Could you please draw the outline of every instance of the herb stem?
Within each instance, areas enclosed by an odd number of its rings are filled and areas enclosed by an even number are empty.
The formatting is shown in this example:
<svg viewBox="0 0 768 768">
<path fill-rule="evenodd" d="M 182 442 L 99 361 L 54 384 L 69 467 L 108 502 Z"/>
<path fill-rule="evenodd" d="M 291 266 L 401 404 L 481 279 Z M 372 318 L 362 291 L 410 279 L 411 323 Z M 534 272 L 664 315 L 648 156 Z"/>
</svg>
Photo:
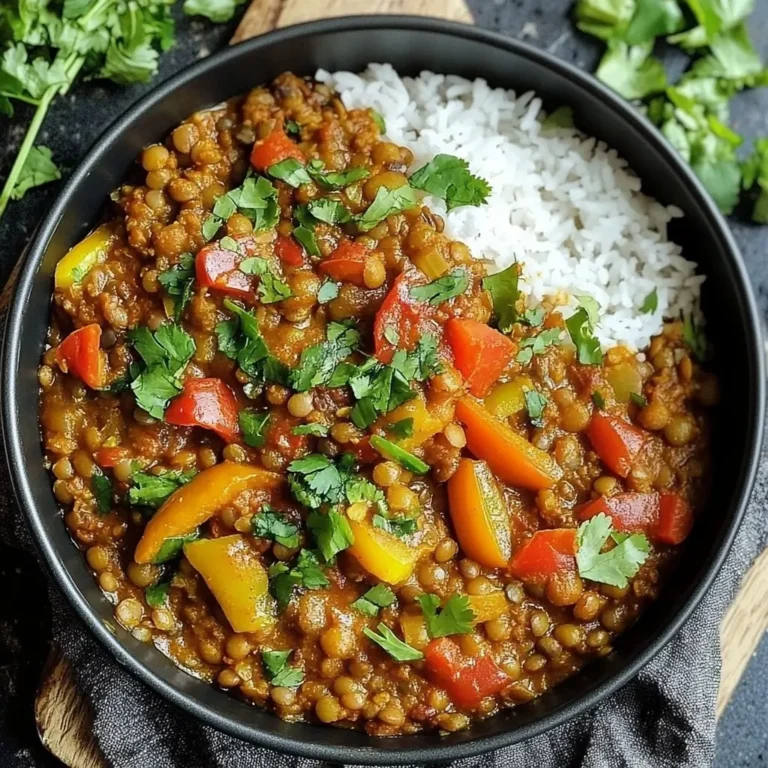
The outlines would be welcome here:
<svg viewBox="0 0 768 768">
<path fill-rule="evenodd" d="M 40 103 L 40 99 L 36 99 L 31 97 L 26 96 L 22 94 L 12 93 L 5 91 L 0 91 L 0 97 L 11 98 L 37 107 Z"/>
</svg>

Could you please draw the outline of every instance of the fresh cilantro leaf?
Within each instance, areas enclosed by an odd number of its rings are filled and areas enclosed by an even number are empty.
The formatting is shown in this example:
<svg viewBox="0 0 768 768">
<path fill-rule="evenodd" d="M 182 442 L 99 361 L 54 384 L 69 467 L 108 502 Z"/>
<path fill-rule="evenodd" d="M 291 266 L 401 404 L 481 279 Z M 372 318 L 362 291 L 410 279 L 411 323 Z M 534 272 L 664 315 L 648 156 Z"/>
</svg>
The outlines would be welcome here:
<svg viewBox="0 0 768 768">
<path fill-rule="evenodd" d="M 269 304 L 278 302 L 292 297 L 293 295 L 289 285 L 271 273 L 266 273 L 261 276 L 258 286 L 258 293 L 263 304 Z"/>
<path fill-rule="evenodd" d="M 384 650 L 394 659 L 399 662 L 420 660 L 424 658 L 422 652 L 410 646 L 401 640 L 393 633 L 391 629 L 381 622 L 377 628 L 377 633 L 366 626 L 363 631 L 365 635 Z"/>
<path fill-rule="evenodd" d="M 390 441 L 378 435 L 373 435 L 370 439 L 370 443 L 373 448 L 385 458 L 389 459 L 398 463 L 406 470 L 422 475 L 428 473 L 430 468 L 424 461 Z"/>
<path fill-rule="evenodd" d="M 396 328 L 392 327 L 387 327 L 384 331 L 384 338 L 392 345 L 396 347 L 399 345 L 400 338 L 399 333 Z"/>
<path fill-rule="evenodd" d="M 525 311 L 520 319 L 521 322 L 532 327 L 538 327 L 542 324 L 547 311 L 543 307 L 539 306 L 534 308 L 525 310 Z"/>
<path fill-rule="evenodd" d="M 300 185 L 311 183 L 312 180 L 305 166 L 294 158 L 288 158 L 280 162 L 271 166 L 267 169 L 267 173 L 271 176 L 281 180 L 293 187 L 297 189 Z"/>
<path fill-rule="evenodd" d="M 288 466 L 289 473 L 288 477 L 290 486 L 293 494 L 299 502 L 310 508 L 318 508 L 325 504 L 337 504 L 342 501 L 344 493 L 344 477 L 338 466 L 329 458 L 321 454 L 310 454 L 302 458 L 292 461 Z"/>
<path fill-rule="evenodd" d="M 643 98 L 651 94 L 664 91 L 668 85 L 664 65 L 652 55 L 652 43 L 630 46 L 619 40 L 611 40 L 595 74 L 602 81 L 625 98 L 631 100 Z"/>
<path fill-rule="evenodd" d="M 694 355 L 700 361 L 706 360 L 707 354 L 707 339 L 702 327 L 696 321 L 692 315 L 685 315 L 683 322 L 683 339 Z"/>
<path fill-rule="evenodd" d="M 397 517 L 391 518 L 381 514 L 375 514 L 372 519 L 373 526 L 399 538 L 403 538 L 414 533 L 418 530 L 417 518 L 413 517 Z"/>
<path fill-rule="evenodd" d="M 635 12 L 624 35 L 625 40 L 630 46 L 654 41 L 658 37 L 663 37 L 678 32 L 684 24 L 683 14 L 676 0 L 643 0 L 637 4 Z"/>
<path fill-rule="evenodd" d="M 215 23 L 223 23 L 232 19 L 237 9 L 246 0 L 184 0 L 183 10 L 186 15 L 199 15 L 204 17 Z"/>
<path fill-rule="evenodd" d="M 471 633 L 475 615 L 470 606 L 467 595 L 452 595 L 439 612 L 440 600 L 435 594 L 424 593 L 417 597 L 426 621 L 428 634 L 433 638 L 443 637 L 458 634 Z"/>
<path fill-rule="evenodd" d="M 386 125 L 383 116 L 376 110 L 370 107 L 368 110 L 381 135 L 384 135 L 386 132 Z"/>
<path fill-rule="evenodd" d="M 319 257 L 321 254 L 313 229 L 302 225 L 295 228 L 292 233 L 294 237 L 304 248 L 309 255 Z"/>
<path fill-rule="evenodd" d="M 531 423 L 538 428 L 544 426 L 543 415 L 544 409 L 549 402 L 546 396 L 534 390 L 526 390 L 524 393 L 525 404 Z"/>
<path fill-rule="evenodd" d="M 627 587 L 628 579 L 635 575 L 647 558 L 650 550 L 648 539 L 642 534 L 635 534 L 628 536 L 610 550 L 603 553 L 601 550 L 613 532 L 612 519 L 601 512 L 580 525 L 577 535 L 577 549 L 576 560 L 579 573 L 583 578 L 621 588 Z"/>
<path fill-rule="evenodd" d="M 153 418 L 161 420 L 171 399 L 181 393 L 182 388 L 176 376 L 171 373 L 161 364 L 146 369 L 135 378 L 131 385 L 137 404 Z"/>
<path fill-rule="evenodd" d="M 299 530 L 298 526 L 291 522 L 282 514 L 270 506 L 265 505 L 260 512 L 251 518 L 251 525 L 254 536 L 278 542 L 288 549 L 296 549 L 300 543 Z"/>
<path fill-rule="evenodd" d="M 755 141 L 752 155 L 742 164 L 742 184 L 744 189 L 749 191 L 754 203 L 752 218 L 756 222 L 764 224 L 768 223 L 768 139 L 762 138 Z"/>
<path fill-rule="evenodd" d="M 347 518 L 333 509 L 324 514 L 316 510 L 311 511 L 307 518 L 307 526 L 314 537 L 318 548 L 326 563 L 332 563 L 338 553 L 348 548 L 353 544 L 355 539 Z"/>
<path fill-rule="evenodd" d="M 131 505 L 146 506 L 155 509 L 159 508 L 172 493 L 192 479 L 196 473 L 192 470 L 185 471 L 177 470 L 167 470 L 158 475 L 140 471 L 133 474 L 130 479 L 131 487 L 128 492 L 128 500 Z"/>
<path fill-rule="evenodd" d="M 351 606 L 365 615 L 371 617 L 377 616 L 380 609 L 392 605 L 396 600 L 394 592 L 387 586 L 383 584 L 378 584 L 370 589 L 359 598 L 350 604 Z"/>
<path fill-rule="evenodd" d="M 582 306 L 570 317 L 566 319 L 565 323 L 571 339 L 577 350 L 577 356 L 580 363 L 586 365 L 599 365 L 602 361 L 602 352 L 599 340 L 593 336 L 593 327 L 588 310 Z"/>
<path fill-rule="evenodd" d="M 414 429 L 414 420 L 412 417 L 408 417 L 393 423 L 386 427 L 387 432 L 397 440 L 406 439 L 412 437 Z"/>
<path fill-rule="evenodd" d="M 161 581 L 145 588 L 145 599 L 148 605 L 153 608 L 158 608 L 164 606 L 167 601 L 170 588 L 170 581 Z"/>
<path fill-rule="evenodd" d="M 374 505 L 379 512 L 384 513 L 388 511 L 383 491 L 371 482 L 359 475 L 351 475 L 347 474 L 345 481 L 345 487 L 344 491 L 348 504 L 354 504 L 360 502 L 364 502 Z"/>
<path fill-rule="evenodd" d="M 284 610 L 288 604 L 296 587 L 303 587 L 309 589 L 320 589 L 329 586 L 329 582 L 322 570 L 316 556 L 310 551 L 302 548 L 293 568 L 282 562 L 277 562 L 270 566 L 268 573 L 270 580 L 270 590 L 277 601 L 280 609 Z"/>
<path fill-rule="evenodd" d="M 95 472 L 91 479 L 91 488 L 96 504 L 97 513 L 100 515 L 106 515 L 112 510 L 113 502 L 113 488 L 109 477 L 100 472 Z"/>
<path fill-rule="evenodd" d="M 409 180 L 411 186 L 445 200 L 448 210 L 465 205 L 478 206 L 485 203 L 491 191 L 490 185 L 483 179 L 470 173 L 467 161 L 451 155 L 438 154 L 425 166 L 413 173 Z"/>
<path fill-rule="evenodd" d="M 639 310 L 643 314 L 652 314 L 656 312 L 658 308 L 658 297 L 657 290 L 655 287 L 645 298 Z"/>
<path fill-rule="evenodd" d="M 562 330 L 561 328 L 556 327 L 544 330 L 534 336 L 522 339 L 520 343 L 520 349 L 516 357 L 517 361 L 523 364 L 527 364 L 532 360 L 533 356 L 543 354 L 549 347 L 559 344 L 561 340 Z M 586 310 L 579 310 L 584 312 L 586 316 Z"/>
<path fill-rule="evenodd" d="M 165 290 L 166 294 L 174 299 L 174 318 L 178 324 L 191 297 L 195 279 L 195 266 L 194 257 L 188 253 L 184 253 L 179 258 L 179 262 L 167 270 L 159 274 L 158 280 Z"/>
<path fill-rule="evenodd" d="M 325 304 L 338 297 L 340 287 L 339 283 L 329 280 L 325 280 L 321 285 L 317 295 L 317 300 L 320 305 Z"/>
<path fill-rule="evenodd" d="M 723 213 L 727 215 L 731 214 L 738 203 L 739 195 L 742 184 L 741 171 L 738 161 L 729 159 L 713 161 L 702 159 L 691 163 L 692 168 Z"/>
<path fill-rule="evenodd" d="M 325 423 L 316 422 L 296 426 L 292 428 L 292 434 L 299 436 L 303 435 L 307 435 L 319 437 L 326 437 L 329 432 L 329 427 Z"/>
<path fill-rule="evenodd" d="M 546 129 L 551 128 L 573 128 L 574 124 L 573 117 L 573 109 L 569 106 L 561 106 L 556 109 L 545 118 L 542 123 L 542 127 Z"/>
<path fill-rule="evenodd" d="M 352 215 L 342 202 L 329 198 L 319 198 L 308 203 L 308 211 L 314 218 L 327 224 L 334 225 L 348 222 L 352 220 Z"/>
<path fill-rule="evenodd" d="M 587 295 L 577 295 L 575 297 L 578 301 L 580 306 L 586 310 L 589 322 L 593 327 L 598 324 L 599 320 L 600 305 L 595 299 Z"/>
<path fill-rule="evenodd" d="M 252 222 L 254 231 L 258 231 L 272 229 L 277 225 L 280 215 L 277 198 L 277 190 L 269 180 L 262 176 L 257 177 L 249 175 L 240 187 L 234 189 L 227 193 L 232 202 L 237 206 L 237 210 Z"/>
<path fill-rule="evenodd" d="M 346 324 L 333 322 L 328 325 L 327 332 L 327 341 L 307 348 L 302 353 L 298 365 L 290 374 L 290 386 L 299 393 L 316 387 L 328 384 L 337 366 L 358 348 L 360 341 L 360 335 L 358 330 Z"/>
<path fill-rule="evenodd" d="M 631 402 L 641 408 L 645 407 L 648 403 L 647 399 L 643 395 L 639 393 L 631 392 L 629 396 Z"/>
<path fill-rule="evenodd" d="M 340 189 L 368 177 L 370 173 L 368 169 L 364 167 L 352 167 L 343 171 L 326 171 L 315 168 L 310 164 L 308 168 L 309 175 L 317 182 L 328 189 Z"/>
<path fill-rule="evenodd" d="M 519 294 L 518 284 L 519 276 L 519 270 L 516 263 L 502 271 L 484 278 L 482 284 L 484 289 L 491 294 L 498 329 L 505 333 L 509 331 L 514 323 L 518 321 L 517 305 Z"/>
<path fill-rule="evenodd" d="M 428 302 L 433 305 L 437 305 L 465 293 L 470 283 L 469 273 L 465 270 L 458 268 L 424 286 L 415 286 L 410 289 L 410 297 L 416 300 Z M 391 342 L 396 346 L 398 342 Z"/>
<path fill-rule="evenodd" d="M 300 127 L 297 122 L 293 121 L 294 120 L 290 120 L 285 123 L 285 130 L 287 134 L 295 136 L 300 134 Z"/>
<path fill-rule="evenodd" d="M 52 159 L 52 150 L 45 146 L 34 146 L 30 150 L 22 167 L 16 182 L 10 193 L 10 197 L 15 200 L 21 199 L 26 193 L 30 189 L 61 178 L 61 172 Z"/>
<path fill-rule="evenodd" d="M 697 77 L 714 77 L 729 80 L 735 80 L 761 74 L 763 67 L 760 56 L 751 43 L 746 25 L 741 23 L 726 31 L 722 32 L 709 41 L 710 55 L 696 61 L 691 71 L 691 75 Z"/>
<path fill-rule="evenodd" d="M 287 662 L 293 651 L 292 650 L 276 651 L 272 651 L 262 650 L 261 655 L 268 682 L 275 687 L 284 687 L 289 688 L 298 687 L 304 681 L 304 674 L 303 670 L 297 667 L 288 666 Z"/>
<path fill-rule="evenodd" d="M 591 398 L 594 404 L 598 409 L 603 410 L 605 409 L 605 402 L 604 398 L 600 392 L 595 391 L 591 393 Z"/>
<path fill-rule="evenodd" d="M 263 447 L 266 442 L 268 429 L 270 424 L 271 416 L 270 412 L 259 412 L 252 409 L 245 409 L 239 412 L 239 425 L 242 432 L 244 442 L 249 446 L 257 448 Z"/>
<path fill-rule="evenodd" d="M 200 533 L 198 529 L 192 532 L 181 536 L 171 537 L 164 540 L 157 554 L 153 560 L 153 564 L 161 564 L 172 561 L 181 555 L 185 544 L 200 538 Z"/>
<path fill-rule="evenodd" d="M 606 40 L 620 36 L 632 18 L 635 8 L 635 0 L 578 0 L 575 10 L 575 16 L 578 29 L 584 32 Z"/>
<path fill-rule="evenodd" d="M 413 187 L 407 184 L 398 188 L 388 189 L 383 186 L 379 187 L 376 196 L 365 212 L 354 217 L 360 231 L 364 232 L 368 231 L 390 216 L 404 211 L 418 205 L 418 197 Z"/>
<path fill-rule="evenodd" d="M 202 223 L 201 229 L 201 233 L 205 241 L 207 242 L 213 239 L 220 229 L 224 222 L 219 218 L 213 214 L 209 214 Z"/>
</svg>

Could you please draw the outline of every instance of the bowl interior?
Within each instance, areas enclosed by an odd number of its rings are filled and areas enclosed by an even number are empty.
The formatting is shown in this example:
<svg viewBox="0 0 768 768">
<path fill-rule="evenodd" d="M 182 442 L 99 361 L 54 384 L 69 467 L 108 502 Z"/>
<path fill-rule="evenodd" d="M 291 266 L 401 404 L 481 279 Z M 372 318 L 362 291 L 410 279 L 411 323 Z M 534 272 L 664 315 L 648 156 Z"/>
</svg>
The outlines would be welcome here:
<svg viewBox="0 0 768 768">
<path fill-rule="evenodd" d="M 111 128 L 71 179 L 31 249 L 9 319 L 4 374 L 6 439 L 15 485 L 49 565 L 86 623 L 126 666 L 178 704 L 220 728 L 268 746 L 312 757 L 356 763 L 451 760 L 527 738 L 595 704 L 599 698 L 627 681 L 674 632 L 702 594 L 720 564 L 735 531 L 751 483 L 762 424 L 762 382 L 757 315 L 741 262 L 721 218 L 686 168 L 630 108 L 593 81 L 527 46 L 476 30 L 436 21 L 373 18 L 316 23 L 276 33 L 220 53 L 164 84 Z M 127 174 L 142 146 L 160 140 L 189 113 L 243 92 L 287 70 L 310 76 L 318 68 L 359 71 L 370 61 L 389 61 L 402 73 L 413 74 L 423 70 L 486 78 L 491 84 L 523 92 L 534 88 L 549 110 L 565 104 L 573 107 L 577 126 L 619 150 L 643 180 L 643 189 L 663 202 L 679 206 L 687 215 L 671 232 L 708 277 L 703 294 L 709 334 L 721 352 L 718 361 L 723 393 L 717 436 L 712 440 L 717 474 L 710 497 L 670 587 L 618 641 L 613 652 L 538 699 L 447 737 L 429 734 L 377 740 L 358 732 L 304 724 L 287 724 L 268 713 L 246 705 L 184 673 L 152 648 L 138 642 L 112 622 L 112 607 L 103 596 L 65 530 L 44 466 L 37 421 L 37 365 L 43 352 L 53 271 L 58 259 L 97 221 L 105 199 Z"/>
</svg>

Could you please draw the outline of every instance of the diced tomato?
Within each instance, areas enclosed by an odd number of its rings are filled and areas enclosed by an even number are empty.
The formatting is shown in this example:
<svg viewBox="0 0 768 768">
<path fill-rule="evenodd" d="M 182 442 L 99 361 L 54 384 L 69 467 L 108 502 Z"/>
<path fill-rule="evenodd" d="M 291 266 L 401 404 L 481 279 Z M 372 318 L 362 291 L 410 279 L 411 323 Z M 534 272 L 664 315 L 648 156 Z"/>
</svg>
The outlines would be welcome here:
<svg viewBox="0 0 768 768">
<path fill-rule="evenodd" d="M 428 671 L 437 684 L 443 687 L 455 705 L 463 709 L 472 709 L 478 706 L 484 698 L 498 694 L 512 681 L 498 666 L 490 655 L 484 655 L 478 658 L 464 657 L 455 641 L 445 638 L 432 640 L 425 650 L 425 663 Z"/>
<path fill-rule="evenodd" d="M 654 537 L 661 542 L 672 545 L 678 545 L 688 537 L 693 525 L 693 514 L 690 506 L 684 498 L 675 493 L 662 493 L 660 497 L 659 514 L 659 521 L 653 533 Z"/>
<path fill-rule="evenodd" d="M 319 270 L 334 280 L 353 283 L 359 286 L 364 286 L 364 269 L 369 252 L 365 245 L 348 240 L 343 240 L 328 258 L 319 264 Z"/>
<path fill-rule="evenodd" d="M 595 411 L 587 430 L 587 434 L 594 449 L 611 471 L 622 477 L 627 477 L 632 469 L 634 463 L 648 440 L 648 434 L 622 419 Z"/>
<path fill-rule="evenodd" d="M 399 275 L 385 298 L 376 315 L 374 323 L 374 341 L 376 357 L 383 363 L 390 363 L 397 348 L 413 349 L 421 336 L 427 333 L 440 334 L 440 326 L 433 320 L 434 310 L 431 304 L 415 301 L 410 295 L 410 291 L 413 286 L 418 284 L 416 277 L 418 273 L 414 270 L 406 270 Z M 396 344 L 390 340 L 393 336 L 398 340 Z"/>
<path fill-rule="evenodd" d="M 96 463 L 100 466 L 106 468 L 114 467 L 118 463 L 126 458 L 130 458 L 131 454 L 130 449 L 120 446 L 114 447 L 103 447 L 98 450 L 95 455 Z"/>
<path fill-rule="evenodd" d="M 282 126 L 278 126 L 265 138 L 255 142 L 250 158 L 251 165 L 258 171 L 265 171 L 271 166 L 292 157 L 302 163 L 306 162 L 305 156 L 296 144 L 285 133 Z"/>
<path fill-rule="evenodd" d="M 454 364 L 464 378 L 470 392 L 478 398 L 484 397 L 498 378 L 517 350 L 515 343 L 499 331 L 472 319 L 452 318 L 445 324 L 445 338 L 454 355 Z"/>
<path fill-rule="evenodd" d="M 207 287 L 222 293 L 235 296 L 242 299 L 253 299 L 255 292 L 254 280 L 239 269 L 240 263 L 246 258 L 254 255 L 256 251 L 256 244 L 253 236 L 247 235 L 234 238 L 240 248 L 238 252 L 221 247 L 220 240 L 210 243 L 202 248 L 198 253 L 195 260 L 197 282 L 202 286 Z"/>
<path fill-rule="evenodd" d="M 513 557 L 509 566 L 510 572 L 517 578 L 523 581 L 534 582 L 543 582 L 550 576 L 561 572 L 572 571 L 576 569 L 576 529 L 556 529 L 542 530 L 535 533 L 532 538 L 519 549 Z"/>
<path fill-rule="evenodd" d="M 308 436 L 304 435 L 294 435 L 293 428 L 299 423 L 281 419 L 277 421 L 271 420 L 270 424 L 267 431 L 267 446 L 275 449 L 287 459 L 291 460 L 299 457 L 307 451 L 308 441 Z"/>
<path fill-rule="evenodd" d="M 584 521 L 602 512 L 611 518 L 614 528 L 618 531 L 629 533 L 643 533 L 660 542 L 672 545 L 680 544 L 689 534 L 693 524 L 693 516 L 690 506 L 684 498 L 674 493 L 623 493 L 608 497 L 602 497 L 578 507 L 575 512 L 579 520 Z"/>
<path fill-rule="evenodd" d="M 275 253 L 285 266 L 298 267 L 302 266 L 305 262 L 304 257 L 304 249 L 294 238 L 278 235 L 275 241 L 274 247 Z"/>
<path fill-rule="evenodd" d="M 181 426 L 195 426 L 213 431 L 228 443 L 236 442 L 239 437 L 239 412 L 236 398 L 229 386 L 219 378 L 203 378 L 201 379 L 190 379 L 185 383 L 182 393 L 171 401 L 164 418 L 166 422 Z"/>
<path fill-rule="evenodd" d="M 56 351 L 56 359 L 62 369 L 82 380 L 85 384 L 94 389 L 98 389 L 104 386 L 105 376 L 105 354 L 100 350 L 101 329 L 99 325 L 95 323 L 78 329 L 69 334 L 59 346 Z"/>
</svg>

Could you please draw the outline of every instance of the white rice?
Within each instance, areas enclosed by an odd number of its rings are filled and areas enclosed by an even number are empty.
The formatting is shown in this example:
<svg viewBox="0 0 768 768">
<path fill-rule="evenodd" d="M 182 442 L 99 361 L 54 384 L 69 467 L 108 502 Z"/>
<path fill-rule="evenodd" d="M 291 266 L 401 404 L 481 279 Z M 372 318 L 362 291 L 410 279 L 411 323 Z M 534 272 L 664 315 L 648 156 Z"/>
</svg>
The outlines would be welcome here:
<svg viewBox="0 0 768 768">
<path fill-rule="evenodd" d="M 518 96 L 514 91 L 490 88 L 486 81 L 422 72 L 418 78 L 400 77 L 389 64 L 371 64 L 363 74 L 317 71 L 317 79 L 336 88 L 347 108 L 372 107 L 384 116 L 387 138 L 413 150 L 415 170 L 441 152 L 467 159 L 473 173 L 487 179 L 493 190 L 485 206 L 459 208 L 448 213 L 442 200 L 427 195 L 425 204 L 445 218 L 447 234 L 467 244 L 476 258 L 488 259 L 494 269 L 503 269 L 516 260 L 524 267 L 521 288 L 533 305 L 545 298 L 574 309 L 577 295 L 590 295 L 602 306 L 596 334 L 605 348 L 621 343 L 635 350 L 647 347 L 651 336 L 659 332 L 664 318 L 678 317 L 682 312 L 699 316 L 698 301 L 703 276 L 696 275 L 694 263 L 683 258 L 680 246 L 667 240 L 667 224 L 683 213 L 673 205 L 665 207 L 640 192 L 641 182 L 614 149 L 573 129 L 542 129 L 542 103 L 532 90 Z M 657 288 L 658 308 L 654 314 L 641 314 L 638 309 L 652 289 Z"/>
</svg>

